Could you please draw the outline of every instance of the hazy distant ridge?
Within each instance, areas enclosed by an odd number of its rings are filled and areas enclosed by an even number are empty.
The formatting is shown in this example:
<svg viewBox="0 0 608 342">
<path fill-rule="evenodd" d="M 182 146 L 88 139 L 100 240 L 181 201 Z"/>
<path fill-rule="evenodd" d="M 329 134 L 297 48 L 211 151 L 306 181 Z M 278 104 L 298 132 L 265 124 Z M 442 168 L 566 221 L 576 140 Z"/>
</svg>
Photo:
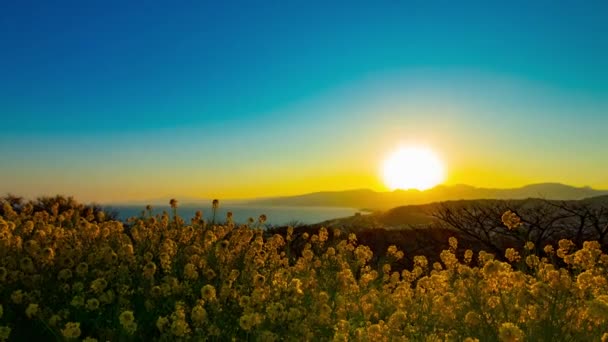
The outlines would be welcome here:
<svg viewBox="0 0 608 342">
<path fill-rule="evenodd" d="M 499 199 L 512 199 L 541 198 L 553 200 L 577 200 L 604 195 L 608 195 L 608 190 L 596 190 L 589 187 L 575 187 L 557 183 L 530 184 L 519 188 L 505 189 L 479 188 L 466 185 L 445 186 L 441 185 L 425 191 L 411 190 L 405 191 L 399 190 L 391 192 L 378 192 L 367 189 L 311 193 L 303 195 L 265 199 L 249 201 L 248 204 L 263 205 L 292 206 L 330 206 L 377 209 L 385 209 L 403 205 L 416 204 L 422 204 L 441 201 L 454 200 Z"/>
</svg>

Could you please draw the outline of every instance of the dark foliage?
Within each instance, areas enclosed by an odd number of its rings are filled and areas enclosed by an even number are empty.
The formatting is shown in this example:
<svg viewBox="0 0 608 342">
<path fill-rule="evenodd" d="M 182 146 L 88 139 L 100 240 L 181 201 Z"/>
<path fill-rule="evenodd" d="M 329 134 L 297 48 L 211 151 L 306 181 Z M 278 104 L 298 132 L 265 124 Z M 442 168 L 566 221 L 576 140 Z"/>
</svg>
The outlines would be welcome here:
<svg viewBox="0 0 608 342">
<path fill-rule="evenodd" d="M 18 213 L 24 211 L 33 213 L 42 212 L 53 213 L 59 215 L 72 211 L 76 213 L 75 217 L 89 217 L 91 222 L 99 222 L 101 217 L 105 220 L 118 220 L 118 212 L 105 210 L 102 206 L 94 203 L 86 205 L 78 202 L 71 196 L 67 197 L 61 195 L 51 196 L 45 196 L 39 197 L 34 200 L 26 201 L 21 197 L 10 194 L 0 198 L 0 203 L 4 202 L 11 206 L 12 210 Z M 0 215 L 5 215 L 4 207 L 0 205 Z"/>
</svg>

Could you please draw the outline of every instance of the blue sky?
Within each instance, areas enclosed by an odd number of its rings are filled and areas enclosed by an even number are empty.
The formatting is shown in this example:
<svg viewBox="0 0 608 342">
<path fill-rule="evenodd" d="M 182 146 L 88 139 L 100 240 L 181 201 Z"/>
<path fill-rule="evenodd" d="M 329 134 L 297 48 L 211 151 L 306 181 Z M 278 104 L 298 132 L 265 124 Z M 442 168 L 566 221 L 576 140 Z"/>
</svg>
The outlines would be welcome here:
<svg viewBox="0 0 608 342">
<path fill-rule="evenodd" d="M 608 142 L 600 128 L 608 126 L 608 2 L 511 2 L 497 5 L 486 2 L 421 2 L 391 1 L 370 3 L 340 2 L 221 2 L 46 2 L 19 1 L 4 5 L 0 15 L 0 158 L 0 189 L 27 195 L 62 192 L 93 200 L 110 200 L 136 198 L 174 193 L 203 196 L 240 197 L 356 187 L 382 188 L 376 173 L 377 158 L 399 141 L 422 140 L 443 154 L 452 172 L 447 182 L 500 187 L 546 180 L 608 188 L 603 158 Z M 575 171 L 561 164 L 578 165 Z M 529 167 L 512 167 L 516 161 Z"/>
</svg>

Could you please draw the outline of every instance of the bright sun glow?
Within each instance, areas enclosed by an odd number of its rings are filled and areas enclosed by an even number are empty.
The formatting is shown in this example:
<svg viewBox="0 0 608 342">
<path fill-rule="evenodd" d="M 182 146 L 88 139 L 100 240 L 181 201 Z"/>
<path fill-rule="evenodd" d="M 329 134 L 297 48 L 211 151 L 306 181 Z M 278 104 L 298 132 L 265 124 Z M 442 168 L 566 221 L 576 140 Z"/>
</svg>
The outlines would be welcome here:
<svg viewBox="0 0 608 342">
<path fill-rule="evenodd" d="M 385 161 L 383 165 L 383 178 L 386 186 L 392 190 L 399 189 L 405 190 L 410 189 L 426 190 L 435 186 L 444 181 L 445 176 L 444 165 L 434 152 L 428 148 L 420 147 L 403 147 L 391 154 Z"/>
</svg>

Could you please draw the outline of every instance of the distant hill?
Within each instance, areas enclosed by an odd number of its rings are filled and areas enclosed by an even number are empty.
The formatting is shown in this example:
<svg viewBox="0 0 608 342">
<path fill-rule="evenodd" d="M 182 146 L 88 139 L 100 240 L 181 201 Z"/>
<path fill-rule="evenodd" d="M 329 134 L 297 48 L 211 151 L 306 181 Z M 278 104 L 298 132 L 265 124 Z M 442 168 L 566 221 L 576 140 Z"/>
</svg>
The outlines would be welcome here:
<svg viewBox="0 0 608 342">
<path fill-rule="evenodd" d="M 383 210 L 405 205 L 421 204 L 452 200 L 504 199 L 515 199 L 538 198 L 553 200 L 580 200 L 604 195 L 608 195 L 608 190 L 596 190 L 589 187 L 575 187 L 557 183 L 543 183 L 524 186 L 519 188 L 504 189 L 481 188 L 465 185 L 459 185 L 449 186 L 441 185 L 425 191 L 411 190 L 398 190 L 391 192 L 378 192 L 366 189 L 326 192 L 319 192 L 295 196 L 271 198 L 250 201 L 246 204 L 284 206 L 320 206 L 347 207 L 376 210 Z"/>
</svg>

